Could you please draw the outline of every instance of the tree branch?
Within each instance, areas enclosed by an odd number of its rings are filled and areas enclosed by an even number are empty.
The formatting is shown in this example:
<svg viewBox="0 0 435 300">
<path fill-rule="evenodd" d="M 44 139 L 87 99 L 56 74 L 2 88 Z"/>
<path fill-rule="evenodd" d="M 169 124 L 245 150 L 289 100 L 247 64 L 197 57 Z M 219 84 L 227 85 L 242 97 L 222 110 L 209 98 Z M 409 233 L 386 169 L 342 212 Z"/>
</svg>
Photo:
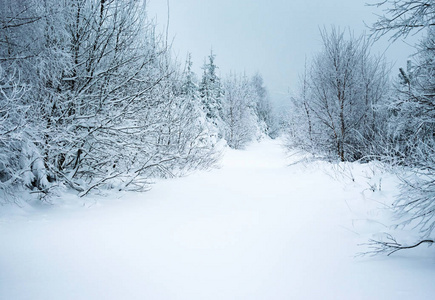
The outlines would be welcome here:
<svg viewBox="0 0 435 300">
<path fill-rule="evenodd" d="M 385 253 L 389 256 L 394 253 L 398 251 L 403 250 L 415 248 L 425 243 L 432 245 L 435 241 L 431 239 L 422 240 L 412 245 L 406 245 L 398 243 L 396 239 L 390 234 L 386 234 L 387 241 L 377 240 L 370 239 L 368 243 L 359 244 L 363 246 L 368 246 L 370 250 L 359 254 L 360 256 L 369 255 L 385 254 Z"/>
</svg>

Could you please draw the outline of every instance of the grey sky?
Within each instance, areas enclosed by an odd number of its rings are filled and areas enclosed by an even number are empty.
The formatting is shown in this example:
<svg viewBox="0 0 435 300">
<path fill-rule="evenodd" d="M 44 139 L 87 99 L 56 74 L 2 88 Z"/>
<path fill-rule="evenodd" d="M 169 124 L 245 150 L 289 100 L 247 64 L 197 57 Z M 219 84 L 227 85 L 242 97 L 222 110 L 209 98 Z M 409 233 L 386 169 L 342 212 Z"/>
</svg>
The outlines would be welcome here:
<svg viewBox="0 0 435 300">
<path fill-rule="evenodd" d="M 371 24 L 376 20 L 375 13 L 382 13 L 378 8 L 365 6 L 366 2 L 374 3 L 374 0 L 226 0 L 170 0 L 170 14 L 169 37 L 174 39 L 173 48 L 179 60 L 184 61 L 187 51 L 192 53 L 195 71 L 200 75 L 200 68 L 211 47 L 217 56 L 216 61 L 222 75 L 234 70 L 251 74 L 260 71 L 272 96 L 276 101 L 288 96 L 288 91 L 296 89 L 299 74 L 303 71 L 305 58 L 309 58 L 321 49 L 319 27 L 335 25 L 344 28 L 349 27 L 357 36 L 367 30 L 364 23 Z M 406 64 L 406 58 L 414 49 L 400 41 L 389 47 L 386 37 L 377 43 L 373 52 L 382 52 L 386 50 L 387 59 L 401 65 Z M 167 25 L 167 0 L 148 0 L 149 15 L 156 18 L 160 31 Z"/>
</svg>

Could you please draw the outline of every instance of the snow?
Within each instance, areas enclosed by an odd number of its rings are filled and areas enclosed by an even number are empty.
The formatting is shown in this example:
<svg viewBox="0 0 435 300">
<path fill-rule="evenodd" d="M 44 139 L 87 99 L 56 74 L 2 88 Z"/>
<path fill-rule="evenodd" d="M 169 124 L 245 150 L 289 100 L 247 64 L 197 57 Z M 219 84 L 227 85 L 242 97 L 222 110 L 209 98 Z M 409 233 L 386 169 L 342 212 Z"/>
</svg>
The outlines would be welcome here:
<svg viewBox="0 0 435 300">
<path fill-rule="evenodd" d="M 22 208 L 4 206 L 0 208 L 0 299 L 218 299 L 432 299 L 435 291 L 435 259 L 433 248 L 422 247 L 390 256 L 354 257 L 365 248 L 358 245 L 382 230 L 389 213 L 383 207 L 389 203 L 397 190 L 393 176 L 377 171 L 370 165 L 343 164 L 333 165 L 321 162 L 289 165 L 296 157 L 287 158 L 279 141 L 265 140 L 242 151 L 226 150 L 221 168 L 206 172 L 198 172 L 187 177 L 157 182 L 151 191 L 144 193 L 111 193 L 82 198 L 67 194 L 53 201 L 55 205 L 26 206 Z M 382 189 L 370 189 L 382 180 Z"/>
</svg>

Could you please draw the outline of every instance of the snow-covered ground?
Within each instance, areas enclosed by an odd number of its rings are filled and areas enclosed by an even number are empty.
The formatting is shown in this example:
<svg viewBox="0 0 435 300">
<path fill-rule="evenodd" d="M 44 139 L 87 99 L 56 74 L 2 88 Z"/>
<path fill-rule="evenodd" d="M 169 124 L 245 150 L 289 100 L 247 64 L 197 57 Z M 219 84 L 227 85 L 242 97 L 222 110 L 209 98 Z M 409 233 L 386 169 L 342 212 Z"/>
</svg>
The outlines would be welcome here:
<svg viewBox="0 0 435 300">
<path fill-rule="evenodd" d="M 148 193 L 111 193 L 84 199 L 75 199 L 77 205 L 72 205 L 73 196 L 53 200 L 56 204 L 20 208 L 3 206 L 0 213 L 0 299 L 45 299 L 202 299 L 435 299 L 435 261 L 434 248 L 423 247 L 389 256 L 355 258 L 355 254 L 365 249 L 356 244 L 366 241 L 375 232 L 382 231 L 384 218 L 389 213 L 374 208 L 388 204 L 395 190 L 393 178 L 368 166 L 316 163 L 288 165 L 294 158 L 286 158 L 279 142 L 267 140 L 251 146 L 245 151 L 226 151 L 221 168 L 207 172 L 199 172 L 187 177 L 159 182 Z"/>
</svg>

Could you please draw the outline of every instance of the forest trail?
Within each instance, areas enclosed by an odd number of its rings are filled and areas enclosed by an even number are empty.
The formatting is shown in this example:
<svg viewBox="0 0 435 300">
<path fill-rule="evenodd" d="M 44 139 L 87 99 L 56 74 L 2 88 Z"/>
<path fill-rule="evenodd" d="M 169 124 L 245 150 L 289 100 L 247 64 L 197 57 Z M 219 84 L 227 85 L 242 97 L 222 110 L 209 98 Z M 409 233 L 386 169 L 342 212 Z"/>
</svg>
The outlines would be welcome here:
<svg viewBox="0 0 435 300">
<path fill-rule="evenodd" d="M 289 165 L 279 141 L 264 140 L 241 151 L 228 150 L 223 159 L 221 168 L 207 172 L 199 172 L 186 177 L 158 182 L 148 193 L 111 194 L 86 201 L 84 208 L 71 208 L 66 205 L 56 208 L 38 208 L 13 215 L 0 217 L 0 299 L 153 299 L 384 299 L 430 299 L 435 291 L 435 259 L 399 255 L 395 256 L 358 259 L 354 258 L 361 237 L 352 225 L 355 211 L 349 204 L 363 201 L 359 184 L 345 184 L 326 175 L 320 163 L 316 166 Z"/>
</svg>

